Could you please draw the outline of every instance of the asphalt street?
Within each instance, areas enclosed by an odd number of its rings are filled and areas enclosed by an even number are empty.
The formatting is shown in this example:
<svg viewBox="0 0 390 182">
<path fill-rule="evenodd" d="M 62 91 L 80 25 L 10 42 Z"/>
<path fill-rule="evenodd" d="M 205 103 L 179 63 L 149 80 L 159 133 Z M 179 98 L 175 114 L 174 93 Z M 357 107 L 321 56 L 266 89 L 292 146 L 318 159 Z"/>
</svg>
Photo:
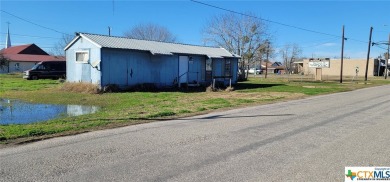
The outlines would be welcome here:
<svg viewBox="0 0 390 182">
<path fill-rule="evenodd" d="M 150 123 L 51 139 L 15 147 L 0 149 L 0 181 L 344 181 L 345 166 L 390 166 L 390 85 L 348 92 L 314 97 L 305 99 L 212 113 L 194 117 Z"/>
</svg>

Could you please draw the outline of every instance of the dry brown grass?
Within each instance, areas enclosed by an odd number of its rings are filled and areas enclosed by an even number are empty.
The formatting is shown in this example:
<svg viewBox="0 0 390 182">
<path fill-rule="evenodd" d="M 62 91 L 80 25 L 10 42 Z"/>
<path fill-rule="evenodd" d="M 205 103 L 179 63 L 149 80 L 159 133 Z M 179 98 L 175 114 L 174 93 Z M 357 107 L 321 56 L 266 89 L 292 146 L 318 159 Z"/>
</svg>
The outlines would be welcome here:
<svg viewBox="0 0 390 182">
<path fill-rule="evenodd" d="M 84 93 L 95 94 L 100 93 L 100 89 L 99 89 L 98 85 L 89 83 L 81 83 L 83 82 L 77 83 L 73 83 L 67 82 L 62 85 L 61 90 L 71 92 L 80 93 Z"/>
<path fill-rule="evenodd" d="M 230 92 L 234 91 L 234 87 L 228 87 L 225 89 L 217 88 L 213 88 L 211 85 L 206 88 L 206 92 L 221 92 L 225 91 L 226 92 Z"/>
<path fill-rule="evenodd" d="M 234 87 L 229 86 L 229 88 L 228 86 L 225 90 L 226 92 L 230 92 L 234 91 Z"/>
</svg>

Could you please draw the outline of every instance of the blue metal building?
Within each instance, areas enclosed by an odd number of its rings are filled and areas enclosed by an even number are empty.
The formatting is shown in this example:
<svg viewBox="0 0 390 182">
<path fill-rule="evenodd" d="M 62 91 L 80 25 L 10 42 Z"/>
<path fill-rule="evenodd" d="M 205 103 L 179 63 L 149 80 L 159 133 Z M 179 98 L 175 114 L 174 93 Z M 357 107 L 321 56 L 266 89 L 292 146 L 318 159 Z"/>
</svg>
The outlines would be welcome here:
<svg viewBox="0 0 390 182">
<path fill-rule="evenodd" d="M 139 84 L 153 84 L 159 87 L 172 86 L 184 84 L 193 85 L 207 85 L 211 84 L 212 80 L 222 81 L 227 85 L 231 81 L 233 85 L 237 82 L 238 60 L 240 56 L 232 54 L 223 48 L 199 46 L 182 44 L 142 40 L 85 33 L 77 33 L 75 38 L 65 47 L 67 67 L 67 82 L 84 82 L 96 84 L 102 87 L 111 84 L 115 84 L 121 87 L 131 86 Z"/>
</svg>

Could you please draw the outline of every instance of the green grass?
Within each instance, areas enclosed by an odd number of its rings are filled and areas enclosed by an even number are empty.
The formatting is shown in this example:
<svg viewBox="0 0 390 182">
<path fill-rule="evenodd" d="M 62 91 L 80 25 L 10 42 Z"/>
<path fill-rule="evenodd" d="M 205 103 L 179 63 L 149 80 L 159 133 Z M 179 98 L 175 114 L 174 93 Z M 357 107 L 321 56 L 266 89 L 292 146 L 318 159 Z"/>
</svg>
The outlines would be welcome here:
<svg viewBox="0 0 390 182">
<path fill-rule="evenodd" d="M 57 80 L 44 79 L 36 80 L 28 80 L 22 79 L 22 74 L 0 74 L 0 94 L 9 91 L 32 91 L 39 90 L 45 88 L 49 88 L 53 86 L 58 84 Z"/>
<path fill-rule="evenodd" d="M 348 91 L 361 88 L 386 84 L 390 83 L 388 80 L 378 79 L 373 79 L 365 84 L 360 80 L 358 85 L 356 82 L 340 84 L 336 81 L 321 82 L 307 81 L 289 81 L 285 79 L 272 78 L 268 79 L 260 78 L 250 78 L 247 82 L 242 82 L 234 86 L 235 91 L 231 92 L 222 91 L 218 92 L 182 92 L 178 91 L 162 92 L 136 92 L 93 94 L 78 93 L 68 92 L 61 89 L 63 84 L 56 80 L 24 80 L 20 74 L 14 75 L 0 74 L 0 98 L 18 99 L 30 102 L 40 103 L 63 104 L 92 105 L 101 107 L 101 110 L 97 113 L 74 117 L 64 117 L 38 123 L 18 125 L 19 124 L 5 125 L 0 125 L 0 143 L 15 143 L 64 135 L 75 134 L 83 132 L 154 121 L 154 120 L 167 119 L 189 116 L 213 111 L 219 109 L 235 108 L 239 107 L 276 102 L 284 100 L 300 98 L 308 96 Z"/>
</svg>

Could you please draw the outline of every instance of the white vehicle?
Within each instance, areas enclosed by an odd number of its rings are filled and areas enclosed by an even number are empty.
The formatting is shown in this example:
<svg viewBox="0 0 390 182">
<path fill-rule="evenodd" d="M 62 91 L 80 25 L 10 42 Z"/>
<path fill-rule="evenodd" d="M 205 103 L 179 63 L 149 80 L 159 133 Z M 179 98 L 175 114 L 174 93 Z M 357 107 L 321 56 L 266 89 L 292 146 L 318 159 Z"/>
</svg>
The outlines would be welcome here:
<svg viewBox="0 0 390 182">
<path fill-rule="evenodd" d="M 245 70 L 246 73 L 248 71 L 249 74 L 254 74 L 255 72 L 255 68 L 250 68 L 249 70 Z M 256 70 L 256 74 L 260 74 L 263 72 L 261 70 L 257 69 Z"/>
</svg>

